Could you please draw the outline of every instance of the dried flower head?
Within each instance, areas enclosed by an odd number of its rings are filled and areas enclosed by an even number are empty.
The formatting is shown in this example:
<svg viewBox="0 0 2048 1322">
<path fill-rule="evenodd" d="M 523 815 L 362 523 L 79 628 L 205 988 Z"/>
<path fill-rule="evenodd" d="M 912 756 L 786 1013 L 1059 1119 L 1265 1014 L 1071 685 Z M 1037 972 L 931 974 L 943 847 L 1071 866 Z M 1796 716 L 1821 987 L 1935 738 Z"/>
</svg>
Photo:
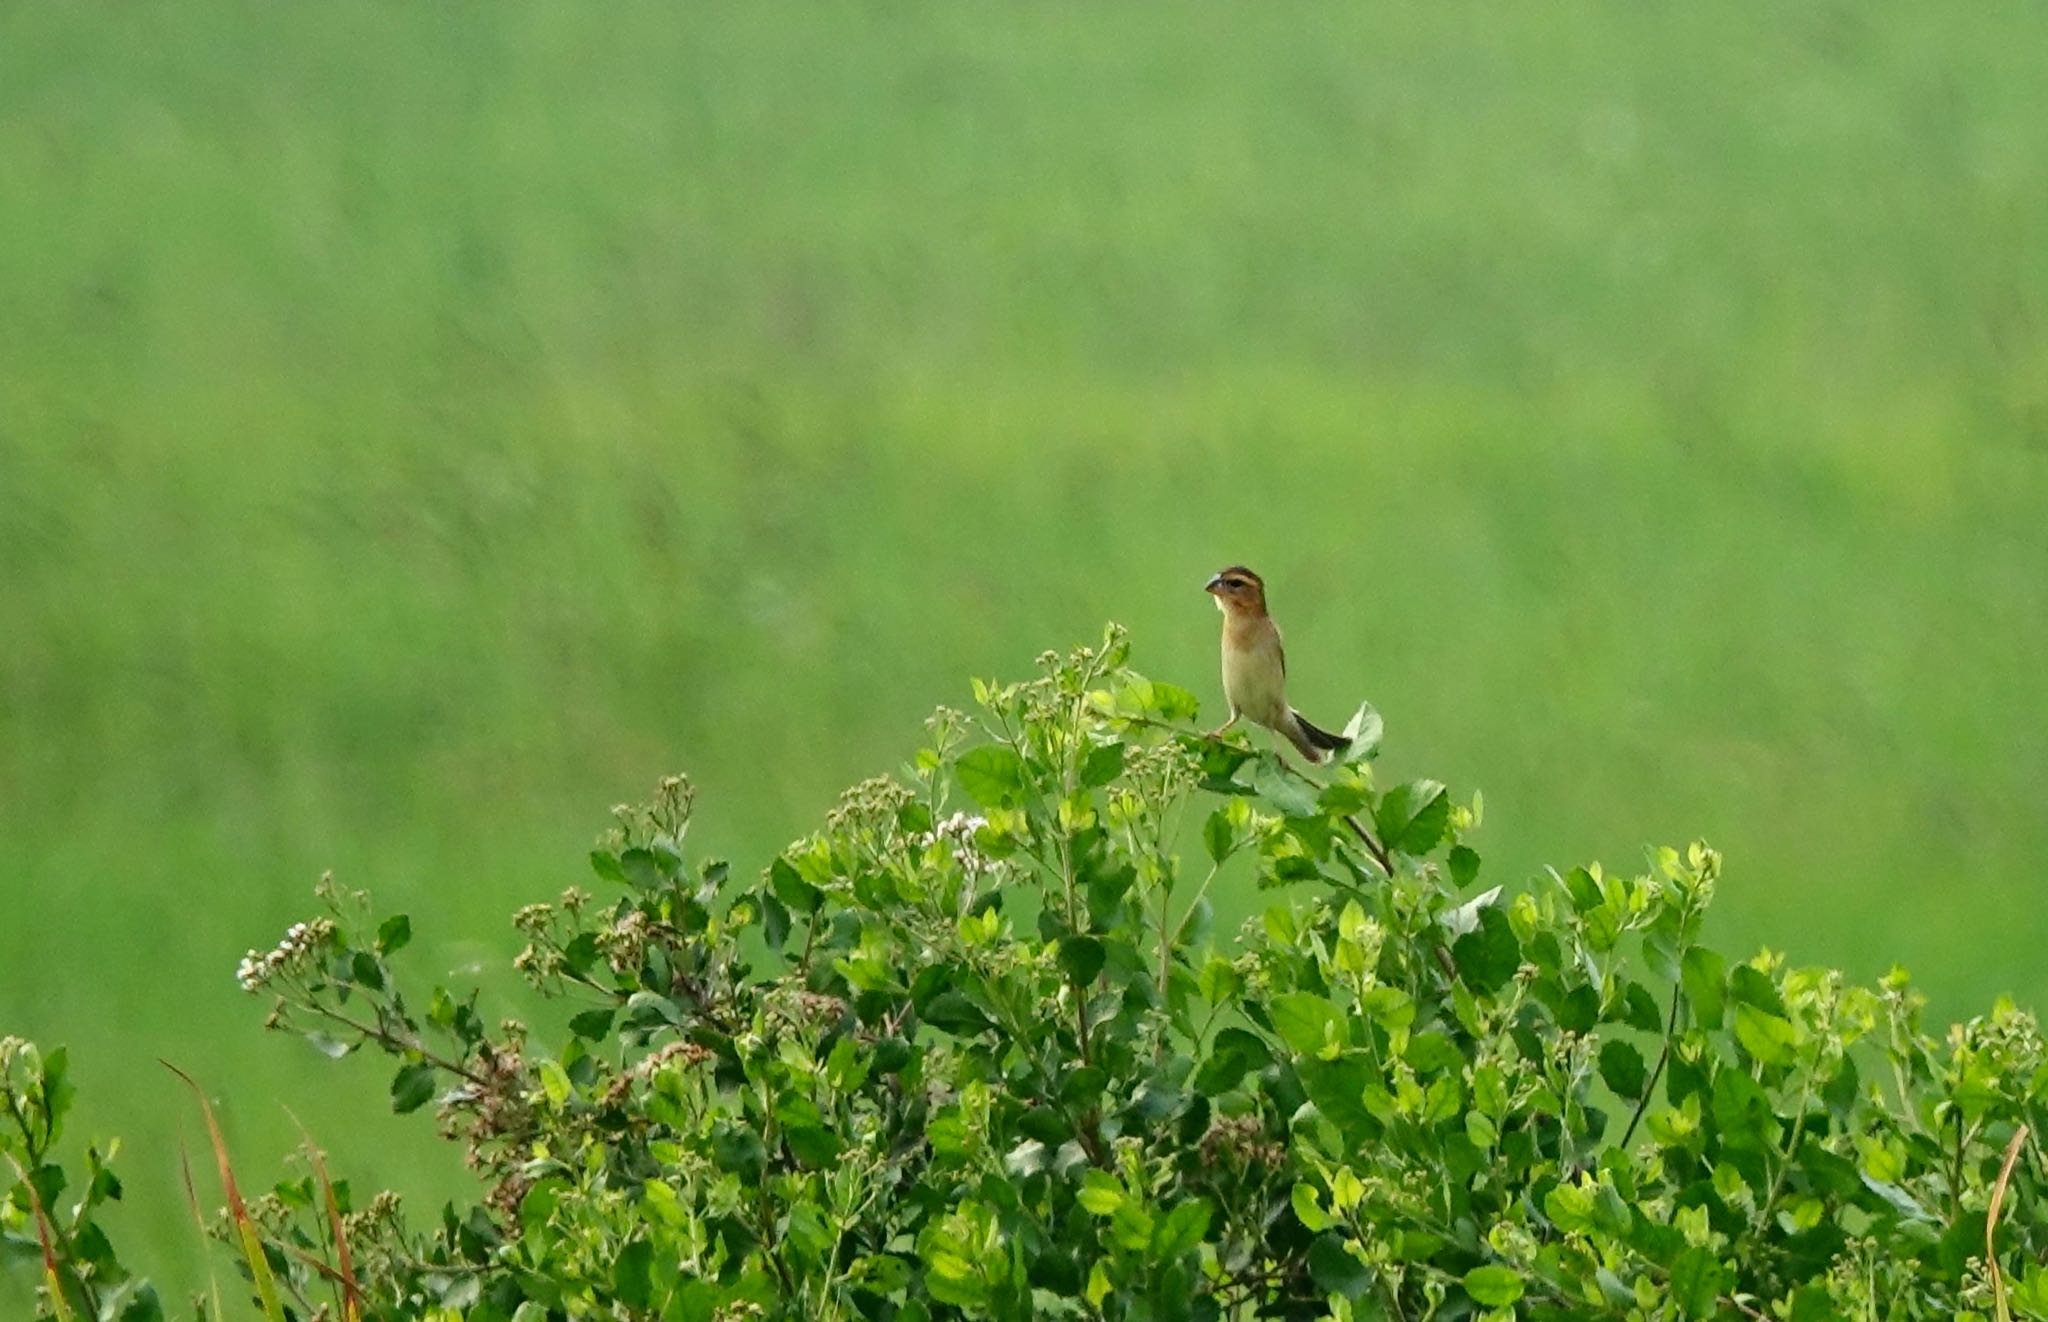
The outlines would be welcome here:
<svg viewBox="0 0 2048 1322">
<path fill-rule="evenodd" d="M 915 797 L 909 789 L 886 776 L 877 776 L 859 782 L 844 793 L 827 818 L 828 830 L 835 832 L 864 829 L 884 835 L 893 828 L 897 812 Z"/>
</svg>

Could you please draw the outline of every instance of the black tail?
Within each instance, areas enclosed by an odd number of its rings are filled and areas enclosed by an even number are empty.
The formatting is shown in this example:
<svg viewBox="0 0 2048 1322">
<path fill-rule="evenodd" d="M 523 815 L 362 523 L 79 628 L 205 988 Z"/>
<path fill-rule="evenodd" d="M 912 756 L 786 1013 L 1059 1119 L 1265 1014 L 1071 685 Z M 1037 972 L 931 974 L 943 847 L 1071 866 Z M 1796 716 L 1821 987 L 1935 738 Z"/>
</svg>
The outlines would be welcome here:
<svg viewBox="0 0 2048 1322">
<path fill-rule="evenodd" d="M 1308 742 L 1314 749 L 1322 751 L 1336 751 L 1347 747 L 1351 741 L 1346 737 L 1330 733 L 1311 723 L 1297 711 L 1293 712 L 1295 721 Z"/>
</svg>

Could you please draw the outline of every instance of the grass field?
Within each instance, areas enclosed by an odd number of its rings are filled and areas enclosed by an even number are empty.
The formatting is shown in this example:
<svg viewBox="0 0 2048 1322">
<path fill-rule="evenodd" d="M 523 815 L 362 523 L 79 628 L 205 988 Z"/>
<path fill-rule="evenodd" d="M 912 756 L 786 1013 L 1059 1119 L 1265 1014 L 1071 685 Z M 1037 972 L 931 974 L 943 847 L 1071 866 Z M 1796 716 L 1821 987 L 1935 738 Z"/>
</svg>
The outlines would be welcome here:
<svg viewBox="0 0 2048 1322">
<path fill-rule="evenodd" d="M 126 1135 L 130 1239 L 174 1283 L 199 1271 L 174 1172 L 196 1123 L 159 1055 L 220 1092 L 247 1174 L 275 1171 L 296 1111 L 358 1181 L 429 1195 L 458 1176 L 422 1118 L 381 1118 L 383 1078 L 264 1034 L 231 969 L 303 911 L 322 867 L 414 914 L 423 974 L 506 962 L 511 908 L 571 883 L 608 806 L 683 768 L 702 783 L 702 836 L 749 869 L 814 821 L 843 784 L 902 759 L 930 706 L 1122 619 L 1146 669 L 1216 699 L 1208 571 L 1248 560 L 1271 582 L 1303 708 L 1334 721 L 1367 696 L 1388 716 L 1391 768 L 1486 791 L 1491 880 L 1703 834 L 1729 851 L 1720 934 L 1871 976 L 1903 960 L 1951 1015 L 2005 992 L 2046 1003 L 2048 797 L 2048 13 L 2014 6 L 1806 7 L 1762 14 L 1660 5 L 1404 9 L 842 6 L 816 10 L 203 4 L 162 9 L 0 5 L 0 1030 L 72 1045 L 88 1131 Z"/>
</svg>

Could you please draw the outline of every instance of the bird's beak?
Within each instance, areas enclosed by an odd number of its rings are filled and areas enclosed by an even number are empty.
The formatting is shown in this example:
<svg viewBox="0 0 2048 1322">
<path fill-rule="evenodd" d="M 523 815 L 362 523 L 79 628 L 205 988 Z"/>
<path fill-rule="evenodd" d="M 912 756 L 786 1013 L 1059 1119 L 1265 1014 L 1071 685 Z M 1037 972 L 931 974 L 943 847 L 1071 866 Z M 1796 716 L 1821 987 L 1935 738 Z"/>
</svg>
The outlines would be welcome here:
<svg viewBox="0 0 2048 1322">
<path fill-rule="evenodd" d="M 1206 583 L 1203 591 L 1213 594 L 1217 592 L 1222 583 L 1222 574 L 1217 574 L 1212 576 Z"/>
</svg>

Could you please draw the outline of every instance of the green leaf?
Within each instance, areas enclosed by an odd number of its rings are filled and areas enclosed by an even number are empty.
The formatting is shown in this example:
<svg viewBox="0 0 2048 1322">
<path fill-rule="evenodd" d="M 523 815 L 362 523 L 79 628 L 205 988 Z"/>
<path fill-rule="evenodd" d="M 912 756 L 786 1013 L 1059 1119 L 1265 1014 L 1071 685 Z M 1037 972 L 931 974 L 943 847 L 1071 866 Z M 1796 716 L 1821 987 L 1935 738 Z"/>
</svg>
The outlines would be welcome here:
<svg viewBox="0 0 2048 1322">
<path fill-rule="evenodd" d="M 1195 1249 L 1206 1235 L 1212 1213 L 1206 1201 L 1197 1198 L 1178 1205 L 1155 1226 L 1151 1247 L 1154 1258 L 1161 1262 L 1170 1262 Z"/>
<path fill-rule="evenodd" d="M 757 1133 L 747 1125 L 721 1122 L 712 1139 L 712 1156 L 719 1169 L 736 1175 L 747 1181 L 757 1180 L 765 1168 L 767 1157 L 765 1146 Z"/>
<path fill-rule="evenodd" d="M 1729 977 L 1730 998 L 1741 1004 L 1746 1004 L 1776 1016 L 1786 1017 L 1787 1010 L 1777 988 L 1767 974 L 1752 965 L 1742 964 L 1732 970 Z"/>
<path fill-rule="evenodd" d="M 1663 1015 L 1653 995 L 1642 983 L 1630 981 L 1624 993 L 1618 1021 L 1643 1032 L 1661 1037 L 1666 1029 Z"/>
<path fill-rule="evenodd" d="M 614 1013 L 608 1009 L 600 1008 L 581 1012 L 571 1018 L 569 1023 L 570 1031 L 580 1037 L 593 1040 L 602 1039 L 610 1030 Z"/>
<path fill-rule="evenodd" d="M 1250 779 L 1251 786 L 1275 809 L 1288 817 L 1313 818 L 1320 814 L 1316 788 L 1296 778 L 1275 753 L 1263 752 L 1253 761 Z"/>
<path fill-rule="evenodd" d="M 1227 804 L 1212 812 L 1205 821 L 1203 829 L 1203 838 L 1205 850 L 1213 861 L 1220 864 L 1233 850 L 1236 833 L 1230 821 Z"/>
<path fill-rule="evenodd" d="M 1602 953 L 1612 950 L 1619 941 L 1623 928 L 1623 917 L 1619 908 L 1612 904 L 1603 904 L 1586 911 L 1582 916 L 1583 928 L 1586 943 L 1591 950 Z"/>
<path fill-rule="evenodd" d="M 1448 856 L 1448 866 L 1454 887 L 1461 889 L 1471 884 L 1477 877 L 1481 864 L 1480 854 L 1469 847 L 1461 844 L 1452 848 Z"/>
<path fill-rule="evenodd" d="M 1715 1072 L 1712 1085 L 1711 1112 L 1724 1144 L 1731 1149 L 1754 1151 L 1769 1147 L 1776 1142 L 1778 1124 L 1768 1095 L 1745 1071 L 1732 1065 L 1724 1065 Z"/>
<path fill-rule="evenodd" d="M 975 1264 L 956 1246 L 941 1237 L 934 1222 L 919 1239 L 919 1251 L 926 1264 L 926 1287 L 933 1298 L 941 1303 L 972 1310 L 985 1306 L 989 1297 L 988 1288 Z"/>
<path fill-rule="evenodd" d="M 1318 1110 L 1350 1143 L 1363 1144 L 1379 1133 L 1380 1126 L 1365 1102 L 1366 1089 L 1376 1085 L 1377 1075 L 1357 1051 L 1352 1051 L 1331 1060 L 1312 1058 L 1300 1060 L 1295 1067 L 1302 1089 Z"/>
<path fill-rule="evenodd" d="M 1126 1193 L 1113 1177 L 1098 1169 L 1091 1169 L 1084 1175 L 1082 1186 L 1076 1193 L 1077 1200 L 1083 1208 L 1094 1215 L 1103 1216 L 1113 1215 L 1126 1201 Z"/>
<path fill-rule="evenodd" d="M 1866 1172 L 1860 1175 L 1863 1184 L 1886 1201 L 1892 1208 L 1908 1221 L 1932 1221 L 1932 1215 L 1910 1193 L 1895 1184 L 1875 1178 Z"/>
<path fill-rule="evenodd" d="M 1602 1078 L 1618 1096 L 1631 1100 L 1641 1099 L 1647 1084 L 1647 1071 L 1641 1054 L 1634 1046 L 1619 1040 L 1610 1040 L 1602 1047 L 1599 1057 L 1599 1069 Z"/>
<path fill-rule="evenodd" d="M 401 949 L 409 943 L 412 937 L 410 918 L 402 913 L 388 918 L 380 925 L 376 939 L 376 947 L 379 953 L 389 954 Z"/>
<path fill-rule="evenodd" d="M 643 890 L 655 888 L 662 884 L 663 879 L 660 867 L 652 853 L 645 848 L 632 848 L 621 853 L 619 861 L 624 877 L 630 884 Z"/>
<path fill-rule="evenodd" d="M 1203 964 L 1197 979 L 1197 988 L 1201 995 L 1212 1004 L 1220 1006 L 1234 998 L 1243 986 L 1243 975 L 1233 962 L 1212 952 Z"/>
<path fill-rule="evenodd" d="M 1464 1052 L 1445 1033 L 1432 1030 L 1412 1036 L 1403 1057 L 1419 1076 L 1463 1065 L 1465 1058 Z"/>
<path fill-rule="evenodd" d="M 963 790 L 985 809 L 1014 806 L 1022 802 L 1026 783 L 1025 767 L 1017 752 L 1007 746 L 991 744 L 971 749 L 959 757 L 955 765 L 955 774 Z"/>
<path fill-rule="evenodd" d="M 1445 786 L 1439 781 L 1423 779 L 1397 786 L 1382 798 L 1374 815 L 1384 844 L 1390 849 L 1413 855 L 1426 854 L 1440 842 L 1449 820 L 1450 804 Z"/>
<path fill-rule="evenodd" d="M 769 884 L 772 894 L 793 912 L 809 914 L 815 912 L 822 905 L 823 893 L 800 875 L 796 868 L 786 857 L 778 856 L 772 861 L 769 871 Z"/>
<path fill-rule="evenodd" d="M 1102 942 L 1091 936 L 1068 936 L 1058 943 L 1058 963 L 1074 984 L 1084 988 L 1092 984 L 1104 965 L 1106 953 Z"/>
<path fill-rule="evenodd" d="M 1466 1291 L 1474 1301 L 1485 1307 L 1503 1307 L 1513 1304 L 1523 1296 L 1524 1288 L 1520 1276 L 1512 1269 L 1502 1265 L 1490 1264 L 1473 1268 L 1464 1275 L 1463 1282 Z"/>
<path fill-rule="evenodd" d="M 646 1240 L 633 1240 L 620 1250 L 614 1262 L 612 1284 L 619 1301 L 635 1309 L 647 1309 L 652 1296 L 652 1276 L 653 1244 Z"/>
<path fill-rule="evenodd" d="M 359 950 L 354 953 L 351 961 L 350 970 L 354 981 L 359 984 L 380 991 L 384 985 L 383 975 L 376 959 L 369 952 Z"/>
<path fill-rule="evenodd" d="M 957 1035 L 970 1036 L 986 1031 L 993 1026 L 978 1006 L 958 990 L 948 990 L 935 995 L 919 1011 L 926 1024 Z"/>
<path fill-rule="evenodd" d="M 1166 682 L 1141 680 L 1131 690 L 1147 714 L 1169 723 L 1192 720 L 1198 712 L 1199 704 L 1194 694 L 1186 688 Z"/>
<path fill-rule="evenodd" d="M 1347 762 L 1367 761 L 1377 756 L 1384 732 L 1382 717 L 1370 702 L 1362 702 L 1342 731 L 1343 736 L 1350 741 L 1340 754 L 1341 760 Z"/>
<path fill-rule="evenodd" d="M 1787 1064 L 1793 1057 L 1797 1031 L 1788 1020 L 1743 1001 L 1735 1006 L 1735 1035 L 1745 1051 L 1765 1065 Z"/>
<path fill-rule="evenodd" d="M 1270 1063 L 1271 1054 L 1264 1040 L 1245 1029 L 1233 1027 L 1219 1031 L 1210 1056 L 1195 1073 L 1190 1086 L 1203 1095 L 1213 1096 L 1234 1088 L 1246 1073 L 1263 1068 Z"/>
<path fill-rule="evenodd" d="M 909 1066 L 916 1057 L 917 1051 L 902 1037 L 891 1036 L 875 1042 L 869 1062 L 871 1073 L 884 1075 L 895 1074 Z"/>
<path fill-rule="evenodd" d="M 1315 1055 L 1321 1052 L 1326 1044 L 1333 1041 L 1340 1046 L 1346 1041 L 1342 1013 L 1336 1005 L 1327 999 L 1308 992 L 1294 991 L 1280 994 L 1267 1003 L 1267 1009 L 1275 1030 L 1293 1051 L 1306 1055 Z"/>
<path fill-rule="evenodd" d="M 424 1062 L 415 1062 L 401 1067 L 393 1077 L 390 1092 L 394 1112 L 402 1114 L 418 1109 L 433 1096 L 437 1073 L 433 1066 Z"/>
<path fill-rule="evenodd" d="M 1681 962 L 1682 985 L 1695 1021 L 1705 1029 L 1720 1029 L 1724 1018 L 1726 975 L 1725 959 L 1717 953 L 1702 947 L 1693 947 L 1685 952 Z"/>
<path fill-rule="evenodd" d="M 1558 1025 L 1566 1031 L 1583 1034 L 1591 1031 L 1599 1019 L 1600 997 L 1598 989 L 1589 984 L 1581 984 L 1568 991 L 1555 1007 Z"/>
<path fill-rule="evenodd" d="M 1125 747 L 1120 741 L 1094 746 L 1083 760 L 1079 772 L 1079 784 L 1086 789 L 1108 784 L 1121 774 L 1125 760 Z"/>
<path fill-rule="evenodd" d="M 1364 810 L 1372 802 L 1369 787 L 1347 781 L 1337 781 L 1323 786 L 1317 797 L 1318 812 L 1324 815 L 1337 816 L 1347 816 Z"/>
<path fill-rule="evenodd" d="M 798 1125 L 784 1130 L 783 1140 L 800 1163 L 813 1169 L 824 1169 L 835 1165 L 844 1148 L 842 1141 L 828 1129 L 815 1125 Z"/>
<path fill-rule="evenodd" d="M 1327 1293 L 1340 1295 L 1354 1301 L 1363 1297 L 1372 1285 L 1372 1275 L 1369 1269 L 1345 1247 L 1345 1241 L 1333 1232 L 1320 1235 L 1311 1243 L 1308 1255 L 1309 1274 L 1316 1286 Z"/>
<path fill-rule="evenodd" d="M 1381 985 L 1368 990 L 1360 1001 L 1359 1010 L 1367 1017 L 1394 1032 L 1404 1029 L 1414 1022 L 1416 1012 L 1414 1000 L 1401 988 L 1389 985 Z"/>
<path fill-rule="evenodd" d="M 1506 913 L 1497 905 L 1479 909 L 1476 929 L 1458 938 L 1453 947 L 1453 957 L 1460 977 L 1478 991 L 1491 994 L 1506 986 L 1514 977 L 1521 964 L 1521 947 Z"/>
<path fill-rule="evenodd" d="M 1671 1269 L 1670 1287 L 1672 1300 L 1686 1318 L 1707 1318 L 1715 1315 L 1720 1297 L 1728 1285 L 1728 1273 L 1721 1263 L 1705 1248 L 1695 1245 L 1681 1254 Z"/>
<path fill-rule="evenodd" d="M 566 1071 L 559 1062 L 551 1060 L 541 1060 L 538 1065 L 537 1070 L 544 1095 L 551 1106 L 559 1108 L 565 1105 L 573 1091 L 573 1085 Z"/>
<path fill-rule="evenodd" d="M 1583 1232 L 1592 1228 L 1594 1223 L 1594 1198 L 1591 1190 L 1575 1184 L 1559 1184 L 1552 1188 L 1544 1197 L 1544 1211 L 1547 1218 L 1559 1230 L 1566 1233 Z"/>
<path fill-rule="evenodd" d="M 679 1028 L 683 1027 L 685 1022 L 680 1009 L 673 1001 L 652 991 L 641 990 L 634 993 L 628 998 L 625 1009 L 625 1018 L 629 1024 L 650 1029 L 663 1025 Z"/>
<path fill-rule="evenodd" d="M 784 948 L 791 925 L 790 909 L 771 891 L 758 892 L 758 897 L 761 903 L 763 937 L 771 949 L 780 951 Z"/>
<path fill-rule="evenodd" d="M 1314 1186 L 1304 1182 L 1297 1182 L 1293 1185 L 1290 1197 L 1291 1206 L 1297 1218 L 1309 1232 L 1318 1233 L 1335 1224 L 1334 1219 L 1322 1209 L 1320 1195 Z"/>
<path fill-rule="evenodd" d="M 1060 1091 L 1061 1100 L 1072 1106 L 1082 1106 L 1091 1102 L 1100 1095 L 1108 1079 L 1107 1072 L 1100 1067 L 1092 1065 L 1078 1065 L 1069 1071 L 1061 1084 Z"/>
</svg>

